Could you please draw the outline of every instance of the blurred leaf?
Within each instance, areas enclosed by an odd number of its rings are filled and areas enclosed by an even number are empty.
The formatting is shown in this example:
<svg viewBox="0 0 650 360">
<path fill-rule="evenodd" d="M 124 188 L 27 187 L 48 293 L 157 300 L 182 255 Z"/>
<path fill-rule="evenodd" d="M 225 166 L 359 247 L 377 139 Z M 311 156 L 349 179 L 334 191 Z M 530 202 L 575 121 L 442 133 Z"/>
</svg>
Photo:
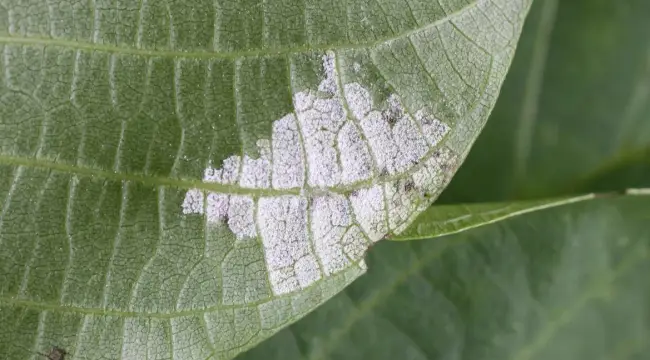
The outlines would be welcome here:
<svg viewBox="0 0 650 360">
<path fill-rule="evenodd" d="M 496 107 L 470 155 L 440 201 L 446 203 L 498 201 L 563 195 L 569 193 L 600 192 L 650 186 L 650 36 L 650 2 L 645 0 L 612 1 L 608 0 L 536 0 L 526 23 L 514 62 L 508 75 Z"/>
<path fill-rule="evenodd" d="M 577 360 L 646 359 L 650 349 L 650 283 L 646 277 L 650 272 L 650 197 L 646 195 L 590 200 L 527 214 L 458 234 L 427 241 L 385 242 L 373 247 L 368 256 L 369 272 L 322 307 L 237 359 L 241 360 L 356 359 L 456 359 L 479 360 L 509 359 L 524 360 Z"/>
</svg>

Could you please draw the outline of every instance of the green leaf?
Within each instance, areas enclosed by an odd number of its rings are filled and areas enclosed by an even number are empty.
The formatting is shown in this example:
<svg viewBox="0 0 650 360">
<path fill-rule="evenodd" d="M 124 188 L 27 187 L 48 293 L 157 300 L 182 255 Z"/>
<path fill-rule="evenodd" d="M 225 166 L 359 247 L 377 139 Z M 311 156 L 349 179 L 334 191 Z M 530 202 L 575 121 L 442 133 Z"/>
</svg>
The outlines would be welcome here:
<svg viewBox="0 0 650 360">
<path fill-rule="evenodd" d="M 531 213 L 461 233 L 428 241 L 384 242 L 373 248 L 368 257 L 369 272 L 322 307 L 238 359 L 292 360 L 297 359 L 496 359 L 540 360 L 647 359 L 650 331 L 650 284 L 646 276 L 650 271 L 650 234 L 648 230 L 650 197 L 646 195 L 596 199 Z"/>
<path fill-rule="evenodd" d="M 531 0 L 335 0 L 88 1 L 5 0 L 0 2 L 0 212 L 0 358 L 9 360 L 31 358 L 58 345 L 74 359 L 186 359 L 231 358 L 314 309 L 363 273 L 365 248 L 389 233 L 398 233 L 438 196 L 467 154 L 493 106 L 509 64 Z"/>
<path fill-rule="evenodd" d="M 600 0 L 539 0 L 534 3 L 524 29 L 512 67 L 504 84 L 498 103 L 466 162 L 440 200 L 446 203 L 502 201 L 529 198 L 554 197 L 568 194 L 616 191 L 631 187 L 650 187 L 650 50 L 650 24 L 647 20 L 650 13 L 650 2 L 643 0 L 618 1 Z M 475 182 L 480 177 L 480 186 Z"/>
<path fill-rule="evenodd" d="M 396 241 L 421 240 L 462 232 L 469 229 L 494 223 L 510 218 L 532 212 L 592 199 L 600 195 L 589 194 L 581 196 L 501 203 L 487 203 L 444 205 L 433 205 L 419 215 L 413 223 L 403 232 L 389 239 Z"/>
</svg>

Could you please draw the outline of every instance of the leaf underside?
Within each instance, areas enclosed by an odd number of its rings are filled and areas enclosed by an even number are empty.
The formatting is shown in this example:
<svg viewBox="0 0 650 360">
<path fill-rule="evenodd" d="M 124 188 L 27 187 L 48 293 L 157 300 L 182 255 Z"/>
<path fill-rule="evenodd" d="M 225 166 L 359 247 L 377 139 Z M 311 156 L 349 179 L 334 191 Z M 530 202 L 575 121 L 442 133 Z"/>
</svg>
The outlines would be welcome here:
<svg viewBox="0 0 650 360">
<path fill-rule="evenodd" d="M 345 287 L 366 270 L 363 257 L 369 244 L 404 230 L 440 193 L 465 157 L 494 104 L 511 60 L 529 0 L 426 1 L 410 0 L 299 1 L 273 0 L 162 2 L 126 0 L 115 3 L 4 0 L 0 2 L 0 199 L 0 352 L 6 360 L 33 358 L 56 345 L 70 353 L 70 359 L 229 359 L 306 314 Z"/>
</svg>

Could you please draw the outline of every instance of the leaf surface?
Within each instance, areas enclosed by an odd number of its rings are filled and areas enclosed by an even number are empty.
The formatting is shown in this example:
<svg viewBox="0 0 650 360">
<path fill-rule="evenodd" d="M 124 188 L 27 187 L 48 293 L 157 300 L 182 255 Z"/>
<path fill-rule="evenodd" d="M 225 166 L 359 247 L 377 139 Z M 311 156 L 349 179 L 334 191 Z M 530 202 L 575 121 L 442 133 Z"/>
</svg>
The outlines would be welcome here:
<svg viewBox="0 0 650 360">
<path fill-rule="evenodd" d="M 580 196 L 501 203 L 482 203 L 447 205 L 433 205 L 419 215 L 416 219 L 404 232 L 389 239 L 397 241 L 422 240 L 457 233 L 473 228 L 490 224 L 528 213 L 593 199 L 597 194 L 590 194 Z"/>
<path fill-rule="evenodd" d="M 262 359 L 274 360 L 317 359 L 514 359 L 518 360 L 645 359 L 649 351 L 647 339 L 650 333 L 650 287 L 646 278 L 650 267 L 650 233 L 648 229 L 650 198 L 646 195 L 590 200 L 527 214 L 489 225 L 429 241 L 384 242 L 373 248 L 368 257 L 369 272 L 316 311 L 237 359 L 241 360 Z"/>
<path fill-rule="evenodd" d="M 0 197 L 0 353 L 5 360 L 35 358 L 55 345 L 70 353 L 70 359 L 229 359 L 306 314 L 363 273 L 365 248 L 390 233 L 399 233 L 438 196 L 465 157 L 491 111 L 514 51 L 530 0 L 375 0 L 321 0 L 75 1 L 4 0 L 0 2 Z"/>
</svg>

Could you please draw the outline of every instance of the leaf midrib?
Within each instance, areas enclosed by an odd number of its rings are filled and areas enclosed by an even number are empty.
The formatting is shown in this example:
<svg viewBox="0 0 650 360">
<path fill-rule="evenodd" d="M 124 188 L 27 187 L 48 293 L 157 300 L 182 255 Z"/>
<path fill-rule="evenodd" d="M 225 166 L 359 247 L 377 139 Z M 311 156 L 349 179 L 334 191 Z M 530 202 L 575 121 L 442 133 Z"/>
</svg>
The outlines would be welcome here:
<svg viewBox="0 0 650 360">
<path fill-rule="evenodd" d="M 213 182 L 207 182 L 197 179 L 157 176 L 142 174 L 132 174 L 123 172 L 103 170 L 85 166 L 54 162 L 49 159 L 40 159 L 0 154 L 0 165 L 35 168 L 61 172 L 67 174 L 120 182 L 127 181 L 137 182 L 142 184 L 156 187 L 165 186 L 188 190 L 194 189 L 222 193 L 248 195 L 255 197 L 266 196 L 298 195 L 309 196 L 316 196 L 328 193 L 346 194 L 355 190 L 378 184 L 382 184 L 407 177 L 416 172 L 426 165 L 426 161 L 447 143 L 444 139 L 438 146 L 429 149 L 417 164 L 402 173 L 381 178 L 373 178 L 369 180 L 341 186 L 322 188 L 315 188 L 309 187 L 278 190 L 271 188 L 264 189 L 256 188 L 246 188 L 236 185 L 230 185 Z"/>
<path fill-rule="evenodd" d="M 380 38 L 374 41 L 362 42 L 355 44 L 339 44 L 329 45 L 325 44 L 313 45 L 308 44 L 301 46 L 258 49 L 239 51 L 193 51 L 149 49 L 87 42 L 35 36 L 16 36 L 6 33 L 0 33 L 0 44 L 28 45 L 62 47 L 79 50 L 95 51 L 119 54 L 153 57 L 209 59 L 236 59 L 244 57 L 262 57 L 314 51 L 357 49 L 363 49 L 377 46 L 381 44 L 397 40 L 434 27 L 452 20 L 478 5 L 481 0 L 476 0 L 433 22 L 390 36 Z"/>
</svg>

